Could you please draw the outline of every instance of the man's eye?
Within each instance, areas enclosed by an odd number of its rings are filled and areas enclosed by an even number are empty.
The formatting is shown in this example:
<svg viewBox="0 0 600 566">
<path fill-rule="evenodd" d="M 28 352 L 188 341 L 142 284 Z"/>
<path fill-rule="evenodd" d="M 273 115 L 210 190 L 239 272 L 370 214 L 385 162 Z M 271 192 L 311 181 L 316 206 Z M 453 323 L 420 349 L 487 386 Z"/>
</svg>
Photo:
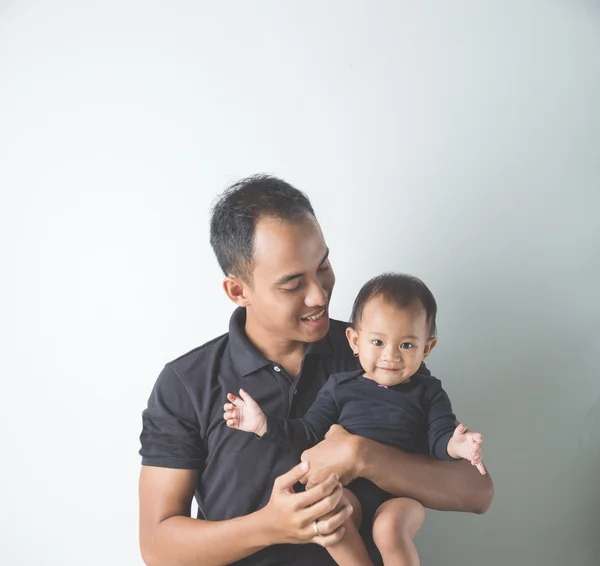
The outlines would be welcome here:
<svg viewBox="0 0 600 566">
<path fill-rule="evenodd" d="M 324 272 L 330 269 L 330 265 L 328 261 L 327 263 L 320 267 L 318 269 L 319 272 Z"/>
<path fill-rule="evenodd" d="M 300 289 L 301 285 L 301 284 L 300 280 L 297 285 L 295 287 L 291 288 L 283 288 L 283 292 L 284 291 L 287 293 L 292 293 Z"/>
<path fill-rule="evenodd" d="M 381 340 L 377 339 L 373 340 L 370 342 L 375 346 L 379 347 L 383 346 L 383 342 Z"/>
<path fill-rule="evenodd" d="M 413 344 L 405 342 L 406 343 L 402 343 L 400 346 L 401 349 L 409 349 L 413 348 Z"/>
</svg>

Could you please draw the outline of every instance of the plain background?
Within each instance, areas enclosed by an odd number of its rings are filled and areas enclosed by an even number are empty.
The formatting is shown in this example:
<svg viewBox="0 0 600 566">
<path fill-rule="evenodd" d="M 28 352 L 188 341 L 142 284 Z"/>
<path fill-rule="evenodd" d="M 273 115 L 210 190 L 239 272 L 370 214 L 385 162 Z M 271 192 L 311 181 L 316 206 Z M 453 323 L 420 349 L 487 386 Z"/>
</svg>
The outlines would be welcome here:
<svg viewBox="0 0 600 566">
<path fill-rule="evenodd" d="M 485 434 L 485 459 L 496 483 L 494 506 L 483 516 L 431 512 L 417 541 L 424 565 L 597 565 L 600 561 L 599 525 L 600 395 L 598 342 L 600 254 L 600 6 L 592 0 L 409 2 L 309 1 L 285 2 L 11 1 L 0 3 L 1 370 L 0 561 L 3 565 L 138 565 L 137 481 L 140 415 L 162 364 L 226 330 L 232 306 L 221 291 L 221 275 L 208 244 L 208 208 L 218 193 L 240 177 L 257 172 L 276 173 L 308 193 L 322 225 L 338 280 L 331 313 L 346 320 L 355 294 L 365 280 L 387 269 L 422 276 L 438 298 L 440 342 L 428 365 L 447 387 L 461 420 Z"/>
</svg>

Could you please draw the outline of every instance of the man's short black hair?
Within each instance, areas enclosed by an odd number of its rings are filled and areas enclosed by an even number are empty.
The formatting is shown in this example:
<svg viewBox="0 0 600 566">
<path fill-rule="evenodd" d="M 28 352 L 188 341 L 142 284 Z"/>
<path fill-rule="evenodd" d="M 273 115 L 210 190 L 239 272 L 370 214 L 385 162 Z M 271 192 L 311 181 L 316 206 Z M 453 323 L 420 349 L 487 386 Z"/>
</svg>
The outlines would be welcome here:
<svg viewBox="0 0 600 566">
<path fill-rule="evenodd" d="M 430 290 L 419 278 L 409 275 L 397 273 L 384 273 L 368 281 L 360 290 L 354 302 L 351 317 L 351 325 L 355 330 L 360 321 L 365 307 L 368 301 L 374 298 L 379 297 L 400 309 L 406 308 L 418 300 L 425 310 L 430 339 L 436 337 L 437 331 L 436 323 L 437 305 L 434 297 Z"/>
<path fill-rule="evenodd" d="M 210 242 L 222 271 L 226 276 L 233 275 L 251 282 L 255 229 L 258 221 L 263 218 L 274 218 L 283 220 L 298 221 L 305 219 L 309 216 L 316 217 L 308 197 L 302 192 L 281 179 L 267 175 L 255 175 L 241 180 L 232 185 L 221 194 L 212 209 L 210 225 Z"/>
</svg>

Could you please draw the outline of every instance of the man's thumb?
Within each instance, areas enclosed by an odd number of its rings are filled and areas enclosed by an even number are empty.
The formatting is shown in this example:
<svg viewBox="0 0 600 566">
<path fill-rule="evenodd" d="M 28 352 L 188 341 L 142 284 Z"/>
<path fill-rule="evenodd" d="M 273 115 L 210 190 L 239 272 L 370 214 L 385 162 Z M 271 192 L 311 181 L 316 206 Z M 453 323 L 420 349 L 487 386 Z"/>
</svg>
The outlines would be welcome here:
<svg viewBox="0 0 600 566">
<path fill-rule="evenodd" d="M 306 461 L 300 463 L 290 470 L 276 479 L 275 482 L 278 487 L 283 490 L 290 489 L 301 479 L 305 476 L 309 468 L 309 463 Z"/>
</svg>

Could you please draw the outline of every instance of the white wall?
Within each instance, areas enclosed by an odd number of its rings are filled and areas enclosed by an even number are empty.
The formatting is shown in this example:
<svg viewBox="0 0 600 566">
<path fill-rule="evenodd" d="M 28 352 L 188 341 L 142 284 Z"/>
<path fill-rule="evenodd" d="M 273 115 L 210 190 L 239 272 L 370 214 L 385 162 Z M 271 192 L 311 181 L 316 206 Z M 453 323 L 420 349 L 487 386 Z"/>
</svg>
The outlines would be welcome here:
<svg viewBox="0 0 600 566">
<path fill-rule="evenodd" d="M 412 2 L 148 2 L 125 0 L 92 3 L 72 1 L 4 2 L 0 7 L 0 220 L 2 343 L 1 369 L 0 561 L 1 565 L 141 565 L 137 548 L 137 491 L 139 416 L 163 363 L 226 330 L 231 307 L 220 290 L 220 274 L 208 244 L 208 207 L 218 192 L 239 177 L 256 172 L 275 172 L 309 193 L 325 231 L 338 277 L 333 314 L 346 319 L 356 290 L 366 279 L 386 269 L 419 274 L 431 287 L 440 302 L 440 344 L 430 365 L 445 384 L 462 420 L 486 434 L 486 459 L 496 483 L 495 503 L 485 517 L 431 512 L 418 541 L 423 564 L 598 565 L 600 382 L 598 378 L 600 147 L 600 7 L 592 0 Z"/>
</svg>

